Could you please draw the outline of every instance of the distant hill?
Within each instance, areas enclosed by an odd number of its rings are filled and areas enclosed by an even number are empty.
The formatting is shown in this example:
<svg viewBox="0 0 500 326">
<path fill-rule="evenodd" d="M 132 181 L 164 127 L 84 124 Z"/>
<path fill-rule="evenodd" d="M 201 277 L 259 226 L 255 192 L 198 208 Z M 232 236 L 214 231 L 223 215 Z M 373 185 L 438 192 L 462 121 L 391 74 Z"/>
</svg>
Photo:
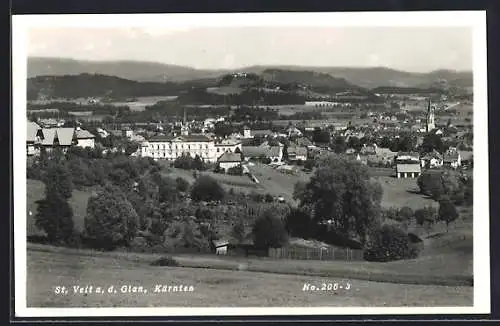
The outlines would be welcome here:
<svg viewBox="0 0 500 326">
<path fill-rule="evenodd" d="M 253 66 L 231 70 L 223 69 L 203 70 L 173 65 L 157 63 L 132 61 L 88 61 L 53 58 L 34 58 L 28 58 L 28 77 L 34 77 L 44 75 L 72 75 L 86 73 L 108 75 L 138 81 L 161 82 L 169 81 L 176 82 L 183 82 L 193 80 L 212 80 L 226 74 L 237 72 L 243 72 L 259 74 L 267 74 L 270 70 L 293 71 L 306 71 L 330 75 L 337 79 L 334 83 L 341 83 L 342 79 L 351 84 L 366 88 L 373 88 L 383 86 L 410 87 L 428 88 L 444 80 L 451 86 L 467 88 L 472 87 L 472 72 L 461 72 L 446 70 L 438 70 L 428 73 L 415 73 L 396 70 L 383 67 L 365 68 L 341 67 L 312 67 L 290 66 Z M 285 75 L 281 75 L 280 78 L 287 78 L 293 74 L 289 73 Z M 320 75 L 314 78 L 327 78 Z M 306 78 L 306 74 L 302 73 L 301 77 Z M 297 80 L 295 82 L 305 82 Z"/>
<path fill-rule="evenodd" d="M 28 58 L 28 68 L 27 70 L 28 78 L 33 77 L 51 75 L 51 76 L 89 74 L 97 74 L 113 76 L 137 81 L 160 82 L 170 81 L 175 82 L 186 81 L 196 79 L 215 78 L 226 72 L 224 71 L 218 71 L 200 70 L 188 67 L 149 62 L 127 61 L 88 61 L 68 59 L 32 57 L 34 58 Z"/>
<path fill-rule="evenodd" d="M 182 90 L 183 86 L 175 83 L 166 83 L 140 82 L 117 77 L 97 74 L 82 74 L 78 75 L 42 76 L 27 79 L 27 96 L 28 100 L 34 100 L 44 98 L 83 98 L 96 97 L 116 99 L 145 96 L 163 96 L 176 95 Z"/>
</svg>

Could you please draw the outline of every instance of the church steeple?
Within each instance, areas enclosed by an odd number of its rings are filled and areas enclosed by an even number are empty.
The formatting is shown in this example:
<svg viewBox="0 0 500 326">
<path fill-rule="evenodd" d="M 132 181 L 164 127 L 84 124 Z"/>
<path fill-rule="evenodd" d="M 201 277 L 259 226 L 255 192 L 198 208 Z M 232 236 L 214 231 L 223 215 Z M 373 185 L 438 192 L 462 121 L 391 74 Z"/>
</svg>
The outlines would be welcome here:
<svg viewBox="0 0 500 326">
<path fill-rule="evenodd" d="M 187 136 L 189 133 L 189 129 L 187 123 L 187 119 L 186 108 L 184 108 L 184 112 L 183 121 L 181 129 L 181 134 L 185 136 Z"/>
<path fill-rule="evenodd" d="M 429 97 L 428 102 L 427 114 L 426 123 L 426 132 L 428 133 L 435 129 L 435 117 L 434 108 L 431 104 L 431 100 Z"/>
</svg>

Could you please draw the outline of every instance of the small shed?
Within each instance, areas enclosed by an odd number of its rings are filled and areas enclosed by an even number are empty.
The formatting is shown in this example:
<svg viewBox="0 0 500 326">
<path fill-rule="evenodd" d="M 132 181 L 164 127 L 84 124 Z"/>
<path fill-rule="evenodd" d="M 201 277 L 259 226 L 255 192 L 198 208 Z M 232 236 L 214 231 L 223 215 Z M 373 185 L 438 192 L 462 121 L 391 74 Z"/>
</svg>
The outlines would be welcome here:
<svg viewBox="0 0 500 326">
<path fill-rule="evenodd" d="M 227 255 L 228 245 L 229 247 L 229 241 L 225 240 L 213 240 L 212 242 L 215 249 L 216 256 L 217 255 Z"/>
</svg>

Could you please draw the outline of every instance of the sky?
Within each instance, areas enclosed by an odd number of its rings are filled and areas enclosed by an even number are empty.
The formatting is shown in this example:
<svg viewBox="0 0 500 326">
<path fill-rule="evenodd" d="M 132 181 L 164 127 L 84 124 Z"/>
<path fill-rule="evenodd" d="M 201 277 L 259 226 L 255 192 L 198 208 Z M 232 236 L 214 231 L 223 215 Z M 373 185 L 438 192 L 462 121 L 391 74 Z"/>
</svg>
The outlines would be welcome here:
<svg viewBox="0 0 500 326">
<path fill-rule="evenodd" d="M 385 67 L 414 72 L 427 72 L 439 69 L 464 70 L 472 70 L 472 30 L 467 27 L 299 27 L 271 26 L 267 27 L 253 27 L 161 28 L 86 28 L 69 27 L 61 28 L 30 28 L 28 39 L 28 56 L 55 57 L 85 60 L 123 60 L 146 61 L 185 66 L 201 69 L 232 69 L 255 65 L 280 65 L 354 67 Z"/>
</svg>

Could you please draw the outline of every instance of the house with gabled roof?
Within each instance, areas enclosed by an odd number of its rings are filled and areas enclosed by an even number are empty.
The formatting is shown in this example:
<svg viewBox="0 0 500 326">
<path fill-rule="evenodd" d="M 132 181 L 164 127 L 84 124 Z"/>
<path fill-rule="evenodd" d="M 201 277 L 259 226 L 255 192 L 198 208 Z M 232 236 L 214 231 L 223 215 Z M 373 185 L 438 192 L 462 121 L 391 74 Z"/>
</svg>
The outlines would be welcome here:
<svg viewBox="0 0 500 326">
<path fill-rule="evenodd" d="M 420 159 L 422 168 L 439 168 L 443 166 L 443 155 L 434 149 L 432 152 L 424 154 Z"/>
<path fill-rule="evenodd" d="M 27 126 L 27 135 L 26 144 L 27 154 L 28 156 L 37 155 L 39 152 L 39 145 L 41 142 L 43 138 L 43 134 L 42 129 L 38 124 L 34 122 L 28 121 Z"/>
<path fill-rule="evenodd" d="M 242 162 L 242 158 L 241 153 L 224 152 L 217 160 L 219 168 L 224 170 L 226 173 L 229 169 L 240 166 Z"/>
<path fill-rule="evenodd" d="M 76 146 L 78 146 L 84 148 L 94 148 L 95 146 L 95 135 L 86 130 L 84 130 L 79 127 L 77 127 L 74 132 L 74 138 L 76 142 Z"/>
</svg>

